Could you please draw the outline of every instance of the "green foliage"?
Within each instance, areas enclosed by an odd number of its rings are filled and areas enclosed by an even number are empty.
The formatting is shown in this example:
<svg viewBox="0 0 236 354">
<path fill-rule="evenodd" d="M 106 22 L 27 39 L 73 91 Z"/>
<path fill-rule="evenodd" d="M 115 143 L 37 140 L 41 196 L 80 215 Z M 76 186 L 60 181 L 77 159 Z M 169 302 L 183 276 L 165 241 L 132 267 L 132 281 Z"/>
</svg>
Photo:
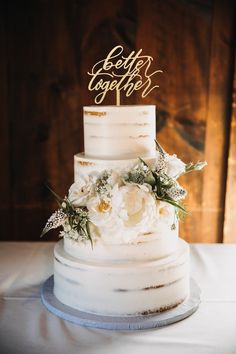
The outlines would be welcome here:
<svg viewBox="0 0 236 354">
<path fill-rule="evenodd" d="M 69 225 L 70 229 L 77 232 L 79 236 L 83 239 L 89 240 L 93 248 L 93 244 L 89 226 L 89 220 L 88 209 L 85 207 L 74 207 L 67 197 L 63 198 L 59 197 L 56 193 L 49 188 L 56 200 L 60 206 L 60 209 L 53 213 L 46 224 L 42 232 L 41 236 L 45 235 L 49 231 L 64 225 Z"/>
<path fill-rule="evenodd" d="M 203 169 L 207 164 L 207 162 L 205 161 L 198 161 L 198 162 L 194 164 L 195 163 L 189 162 L 191 163 L 186 164 L 185 168 L 185 172 L 182 174 L 185 174 L 193 171 L 197 171 Z"/>
</svg>

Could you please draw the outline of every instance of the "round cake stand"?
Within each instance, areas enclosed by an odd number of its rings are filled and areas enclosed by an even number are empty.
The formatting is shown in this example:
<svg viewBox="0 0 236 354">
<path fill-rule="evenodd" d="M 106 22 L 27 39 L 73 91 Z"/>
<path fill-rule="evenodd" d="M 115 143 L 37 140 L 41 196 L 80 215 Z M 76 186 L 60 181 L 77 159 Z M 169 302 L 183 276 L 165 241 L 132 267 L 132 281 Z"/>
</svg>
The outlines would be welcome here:
<svg viewBox="0 0 236 354">
<path fill-rule="evenodd" d="M 83 312 L 84 311 L 77 310 L 63 304 L 54 296 L 53 289 L 54 284 L 53 275 L 47 279 L 43 285 L 41 291 L 41 296 L 42 302 L 49 311 L 63 319 L 83 326 L 90 327 L 113 330 L 132 330 L 132 331 L 149 329 L 154 328 L 158 328 L 172 324 L 182 320 L 190 316 L 198 309 L 200 302 L 200 289 L 194 280 L 190 278 L 190 296 L 183 303 L 172 309 L 161 313 L 147 315 L 131 316 L 117 317 L 119 316 L 105 316 Z"/>
</svg>

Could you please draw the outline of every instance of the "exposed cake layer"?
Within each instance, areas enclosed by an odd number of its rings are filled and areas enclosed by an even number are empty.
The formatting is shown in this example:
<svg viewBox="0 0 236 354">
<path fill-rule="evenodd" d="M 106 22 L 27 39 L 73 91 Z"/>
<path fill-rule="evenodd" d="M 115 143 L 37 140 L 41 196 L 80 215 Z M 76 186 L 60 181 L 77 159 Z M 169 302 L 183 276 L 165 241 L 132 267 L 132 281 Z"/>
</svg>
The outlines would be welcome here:
<svg viewBox="0 0 236 354">
<path fill-rule="evenodd" d="M 105 261 L 113 263 L 122 262 L 138 262 L 156 260 L 172 254 L 176 251 L 178 244 L 178 229 L 172 230 L 167 228 L 164 230 L 159 230 L 159 233 L 146 234 L 140 235 L 133 243 L 124 243 L 118 244 L 106 243 L 101 239 L 95 240 L 92 248 L 89 241 L 85 243 L 75 241 L 65 237 L 64 240 L 64 250 L 70 255 L 81 260 L 93 262 L 103 262 Z"/>
<path fill-rule="evenodd" d="M 85 176 L 93 172 L 101 172 L 105 170 L 114 170 L 118 172 L 126 169 L 130 169 L 136 165 L 138 161 L 138 157 L 130 159 L 116 160 L 118 159 L 104 159 L 92 158 L 87 156 L 83 153 L 79 153 L 74 156 L 74 178 L 76 182 L 79 177 Z M 156 157 L 142 157 L 148 165 L 151 166 L 155 163 Z"/>
<path fill-rule="evenodd" d="M 180 239 L 178 250 L 170 256 L 155 261 L 135 262 L 124 262 L 119 264 L 99 263 L 86 262 L 75 258 L 65 252 L 62 241 L 56 244 L 54 252 L 54 294 L 61 302 L 73 308 L 88 312 L 106 315 L 133 315 L 161 311 L 175 306 L 183 301 L 189 295 L 189 247 L 187 243 Z"/>
<path fill-rule="evenodd" d="M 130 158 L 140 156 L 155 156 L 155 150 L 156 128 L 155 105 L 134 105 L 132 106 L 88 106 L 84 107 L 84 140 L 85 154 L 92 157 L 120 159 Z"/>
</svg>

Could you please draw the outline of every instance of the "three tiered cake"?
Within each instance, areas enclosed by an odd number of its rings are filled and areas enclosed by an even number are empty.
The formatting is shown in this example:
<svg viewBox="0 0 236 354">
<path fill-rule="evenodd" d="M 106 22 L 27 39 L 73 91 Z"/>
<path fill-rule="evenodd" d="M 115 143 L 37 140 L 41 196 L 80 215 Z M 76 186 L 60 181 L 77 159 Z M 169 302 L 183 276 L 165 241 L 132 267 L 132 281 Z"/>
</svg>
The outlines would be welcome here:
<svg viewBox="0 0 236 354">
<path fill-rule="evenodd" d="M 187 192 L 177 183 L 177 178 L 189 171 L 201 169 L 206 163 L 186 164 L 175 156 L 167 154 L 156 141 L 156 111 L 154 105 L 135 105 L 133 106 L 92 106 L 84 107 L 84 153 L 75 154 L 74 161 L 75 183 L 70 187 L 68 197 L 58 200 L 61 206 L 51 217 L 45 227 L 43 233 L 59 226 L 64 227 L 60 234 L 63 239 L 56 244 L 54 252 L 54 294 L 59 301 L 73 308 L 96 314 L 119 316 L 156 313 L 170 309 L 183 302 L 189 295 L 189 245 L 178 237 L 178 220 L 180 212 L 185 212 L 181 202 Z"/>
</svg>

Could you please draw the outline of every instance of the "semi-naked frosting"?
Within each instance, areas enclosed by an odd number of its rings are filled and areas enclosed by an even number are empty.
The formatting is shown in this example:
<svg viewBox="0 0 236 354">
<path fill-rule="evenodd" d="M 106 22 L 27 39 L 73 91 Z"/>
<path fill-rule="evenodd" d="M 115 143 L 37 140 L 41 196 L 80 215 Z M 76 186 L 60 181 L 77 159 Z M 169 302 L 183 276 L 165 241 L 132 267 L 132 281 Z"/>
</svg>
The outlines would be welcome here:
<svg viewBox="0 0 236 354">
<path fill-rule="evenodd" d="M 54 253 L 54 281 L 55 283 L 54 292 L 57 298 L 63 303 L 77 309 L 88 312 L 109 315 L 117 315 L 122 316 L 138 314 L 146 314 L 166 310 L 174 307 L 183 301 L 189 295 L 189 267 L 188 262 L 189 252 L 189 248 L 186 242 L 180 240 L 178 249 L 172 255 L 156 260 L 133 262 L 122 262 L 118 264 L 106 261 L 102 262 L 90 262 L 90 260 L 85 261 L 71 256 L 64 250 L 62 240 L 56 245 Z"/>
<path fill-rule="evenodd" d="M 156 131 L 155 127 L 156 123 L 155 116 L 155 105 L 137 105 L 135 106 L 90 106 L 84 107 L 84 138 L 85 154 L 86 156 L 102 158 L 122 159 L 127 158 L 137 158 L 137 156 L 155 156 L 155 139 Z"/>
<path fill-rule="evenodd" d="M 163 258 L 175 252 L 178 246 L 178 229 L 167 231 L 165 233 L 151 233 L 140 235 L 133 243 L 113 243 L 108 240 L 94 240 L 93 249 L 89 243 L 78 242 L 68 238 L 64 238 L 64 250 L 70 255 L 78 259 L 85 261 L 87 260 L 92 261 L 106 261 L 118 263 L 123 262 L 138 262 L 154 260 Z"/>
<path fill-rule="evenodd" d="M 90 214 L 93 248 L 88 240 L 74 240 L 65 236 L 55 247 L 54 254 L 54 294 L 63 303 L 73 308 L 88 312 L 106 315 L 125 316 L 150 313 L 167 310 L 181 303 L 189 296 L 189 245 L 178 237 L 178 224 L 175 207 L 162 201 L 155 200 L 152 195 L 134 184 L 128 186 L 114 187 L 111 202 L 114 210 L 118 204 L 121 215 L 118 221 L 107 213 L 97 215 L 96 197 L 86 203 Z M 155 106 L 90 106 L 84 107 L 84 138 L 85 152 L 74 155 L 74 166 L 75 184 L 70 193 L 76 193 L 77 184 L 83 189 L 82 181 L 91 179 L 106 171 L 111 171 L 116 174 L 123 174 L 133 168 L 138 162 L 139 157 L 151 167 L 155 165 L 157 154 L 155 148 L 156 123 Z M 129 214 L 137 207 L 141 210 L 144 202 L 143 213 L 139 212 L 135 217 L 135 222 Z"/>
</svg>

